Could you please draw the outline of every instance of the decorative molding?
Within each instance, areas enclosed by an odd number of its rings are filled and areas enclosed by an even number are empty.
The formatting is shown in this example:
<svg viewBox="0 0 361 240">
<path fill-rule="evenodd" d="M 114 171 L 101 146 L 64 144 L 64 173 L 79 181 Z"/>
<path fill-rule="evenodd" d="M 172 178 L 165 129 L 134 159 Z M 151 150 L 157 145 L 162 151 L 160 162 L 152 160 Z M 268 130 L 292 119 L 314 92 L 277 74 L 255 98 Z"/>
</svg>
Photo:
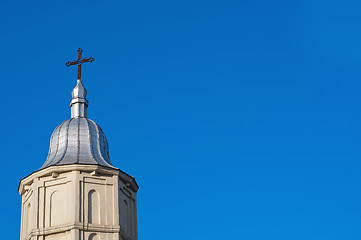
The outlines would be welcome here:
<svg viewBox="0 0 361 240">
<path fill-rule="evenodd" d="M 99 232 L 104 233 L 120 233 L 121 236 L 126 240 L 132 240 L 132 238 L 122 229 L 120 225 L 103 225 L 85 224 L 81 223 L 77 222 L 79 223 L 62 225 L 51 227 L 34 229 L 29 232 L 25 240 L 29 240 L 33 238 L 31 237 L 38 236 L 43 236 L 51 234 L 57 234 L 62 233 L 73 230 L 85 231 L 99 233 Z"/>
<path fill-rule="evenodd" d="M 98 166 L 82 165 L 74 165 L 70 166 L 58 166 L 50 167 L 32 174 L 20 181 L 19 191 L 22 195 L 22 208 L 26 209 L 27 200 L 36 208 L 32 208 L 32 212 L 37 211 L 36 216 L 32 215 L 29 228 L 22 229 L 21 240 L 29 240 L 51 238 L 51 236 L 55 236 L 71 240 L 88 240 L 82 238 L 88 234 L 84 234 L 76 236 L 75 232 L 90 232 L 98 233 L 105 238 L 113 238 L 125 240 L 137 240 L 137 227 L 129 229 L 125 226 L 136 224 L 136 207 L 133 205 L 136 200 L 136 192 L 132 187 L 137 186 L 134 178 L 122 175 L 120 171 Z M 100 209 L 99 220 L 88 224 L 89 202 L 88 192 L 93 189 L 99 192 L 100 196 L 99 200 L 101 204 L 95 209 Z M 123 212 L 119 210 L 122 199 L 126 199 L 130 204 L 130 209 L 132 216 L 127 219 L 132 223 L 124 222 Z M 62 200 L 56 202 L 54 206 L 59 206 L 62 210 L 57 212 L 53 215 L 51 198 L 53 190 L 61 191 Z M 24 212 L 22 212 L 22 225 L 26 226 L 28 220 L 24 219 Z M 66 206 L 62 206 L 63 200 Z M 94 171 L 97 175 L 93 175 Z M 56 216 L 53 220 L 52 216 Z"/>
<path fill-rule="evenodd" d="M 118 169 L 113 169 L 97 165 L 72 164 L 71 165 L 51 166 L 44 169 L 39 170 L 22 179 L 19 184 L 18 190 L 21 196 L 25 191 L 25 185 L 31 185 L 32 181 L 36 178 L 40 178 L 48 176 L 52 176 L 52 173 L 55 172 L 59 174 L 67 172 L 78 171 L 91 173 L 91 172 L 95 171 L 99 174 L 105 174 L 110 176 L 117 175 L 122 182 L 126 184 L 126 183 L 130 183 L 130 187 L 133 191 L 137 192 L 138 188 L 139 188 L 135 180 L 135 178 Z"/>
<path fill-rule="evenodd" d="M 53 172 L 52 174 L 52 178 L 57 178 L 59 175 L 59 173 Z"/>
</svg>

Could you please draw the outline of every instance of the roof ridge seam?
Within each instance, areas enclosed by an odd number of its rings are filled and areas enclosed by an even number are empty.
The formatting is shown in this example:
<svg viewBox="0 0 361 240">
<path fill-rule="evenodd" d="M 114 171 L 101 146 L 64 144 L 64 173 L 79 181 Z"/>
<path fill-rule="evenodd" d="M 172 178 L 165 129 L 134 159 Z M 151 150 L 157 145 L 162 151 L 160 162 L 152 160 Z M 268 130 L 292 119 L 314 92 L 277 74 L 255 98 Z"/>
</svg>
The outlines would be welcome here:
<svg viewBox="0 0 361 240">
<path fill-rule="evenodd" d="M 64 150 L 63 151 L 62 155 L 58 161 L 55 163 L 51 165 L 57 165 L 64 157 L 67 151 L 68 147 L 68 142 L 69 144 L 68 138 L 70 125 L 73 119 L 72 117 L 69 121 L 68 125 L 67 125 L 65 137 L 66 141 Z"/>
</svg>

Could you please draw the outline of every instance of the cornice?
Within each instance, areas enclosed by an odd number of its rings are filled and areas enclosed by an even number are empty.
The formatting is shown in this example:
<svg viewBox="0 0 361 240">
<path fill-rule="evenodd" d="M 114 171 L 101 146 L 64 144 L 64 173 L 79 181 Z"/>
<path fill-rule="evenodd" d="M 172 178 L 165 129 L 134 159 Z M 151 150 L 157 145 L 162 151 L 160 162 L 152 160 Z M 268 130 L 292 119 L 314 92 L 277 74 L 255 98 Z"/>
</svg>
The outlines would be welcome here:
<svg viewBox="0 0 361 240">
<path fill-rule="evenodd" d="M 69 165 L 52 166 L 36 171 L 24 178 L 20 180 L 18 190 L 21 196 L 27 188 L 25 187 L 29 185 L 37 178 L 49 176 L 57 177 L 59 174 L 68 172 L 77 171 L 87 172 L 93 174 L 117 175 L 120 179 L 134 191 L 136 192 L 139 188 L 136 182 L 135 178 L 127 174 L 119 169 L 115 169 L 102 166 L 98 165 L 73 164 Z"/>
</svg>

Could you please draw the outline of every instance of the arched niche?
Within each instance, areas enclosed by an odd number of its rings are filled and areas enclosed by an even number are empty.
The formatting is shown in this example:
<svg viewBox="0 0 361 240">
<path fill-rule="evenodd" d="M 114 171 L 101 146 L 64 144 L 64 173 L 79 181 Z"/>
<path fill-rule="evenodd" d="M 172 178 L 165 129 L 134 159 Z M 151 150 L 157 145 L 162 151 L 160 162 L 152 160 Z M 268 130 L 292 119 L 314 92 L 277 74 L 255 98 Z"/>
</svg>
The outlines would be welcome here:
<svg viewBox="0 0 361 240">
<path fill-rule="evenodd" d="M 97 234 L 93 233 L 91 235 L 90 233 L 88 240 L 99 240 L 99 236 Z"/>
<path fill-rule="evenodd" d="M 31 205 L 29 202 L 27 205 L 26 212 L 26 216 L 25 231 L 26 236 L 30 230 L 30 223 L 31 219 L 30 218 L 31 214 L 30 209 L 31 211 Z"/>
<path fill-rule="evenodd" d="M 90 190 L 88 193 L 88 223 L 95 224 L 100 224 L 100 204 L 99 193 L 95 190 Z"/>
<path fill-rule="evenodd" d="M 65 209 L 64 205 L 65 203 L 62 195 L 61 192 L 57 191 L 53 191 L 50 197 L 50 207 L 49 211 L 50 215 L 49 222 L 49 226 L 53 226 L 61 224 L 63 224 L 65 220 L 64 218 L 65 214 Z"/>
<path fill-rule="evenodd" d="M 130 233 L 130 226 L 129 209 L 128 202 L 125 200 L 123 200 L 121 206 L 121 210 L 120 212 L 121 216 L 121 220 L 123 229 L 129 233 Z"/>
</svg>

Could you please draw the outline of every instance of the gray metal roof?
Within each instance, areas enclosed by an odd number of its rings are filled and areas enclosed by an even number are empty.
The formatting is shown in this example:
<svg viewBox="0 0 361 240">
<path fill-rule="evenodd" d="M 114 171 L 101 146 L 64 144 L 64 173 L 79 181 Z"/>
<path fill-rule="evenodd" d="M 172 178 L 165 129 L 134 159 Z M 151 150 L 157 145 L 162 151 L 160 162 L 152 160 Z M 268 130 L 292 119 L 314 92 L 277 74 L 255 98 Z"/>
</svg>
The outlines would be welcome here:
<svg viewBox="0 0 361 240">
<path fill-rule="evenodd" d="M 86 91 L 79 78 L 72 92 L 72 99 L 70 103 L 71 109 L 71 119 L 66 120 L 55 129 L 51 137 L 49 151 L 47 159 L 41 168 L 42 169 L 51 166 L 57 165 L 80 164 L 87 164 L 100 165 L 108 167 L 115 168 L 110 162 L 108 144 L 105 135 L 99 125 L 87 118 L 87 110 L 88 102 L 86 99 Z"/>
<path fill-rule="evenodd" d="M 57 165 L 78 164 L 92 164 L 115 168 L 110 162 L 108 144 L 105 135 L 99 125 L 98 125 L 92 120 L 82 117 L 67 119 L 55 129 L 51 137 L 49 152 L 47 159 L 41 169 L 51 166 Z"/>
</svg>

